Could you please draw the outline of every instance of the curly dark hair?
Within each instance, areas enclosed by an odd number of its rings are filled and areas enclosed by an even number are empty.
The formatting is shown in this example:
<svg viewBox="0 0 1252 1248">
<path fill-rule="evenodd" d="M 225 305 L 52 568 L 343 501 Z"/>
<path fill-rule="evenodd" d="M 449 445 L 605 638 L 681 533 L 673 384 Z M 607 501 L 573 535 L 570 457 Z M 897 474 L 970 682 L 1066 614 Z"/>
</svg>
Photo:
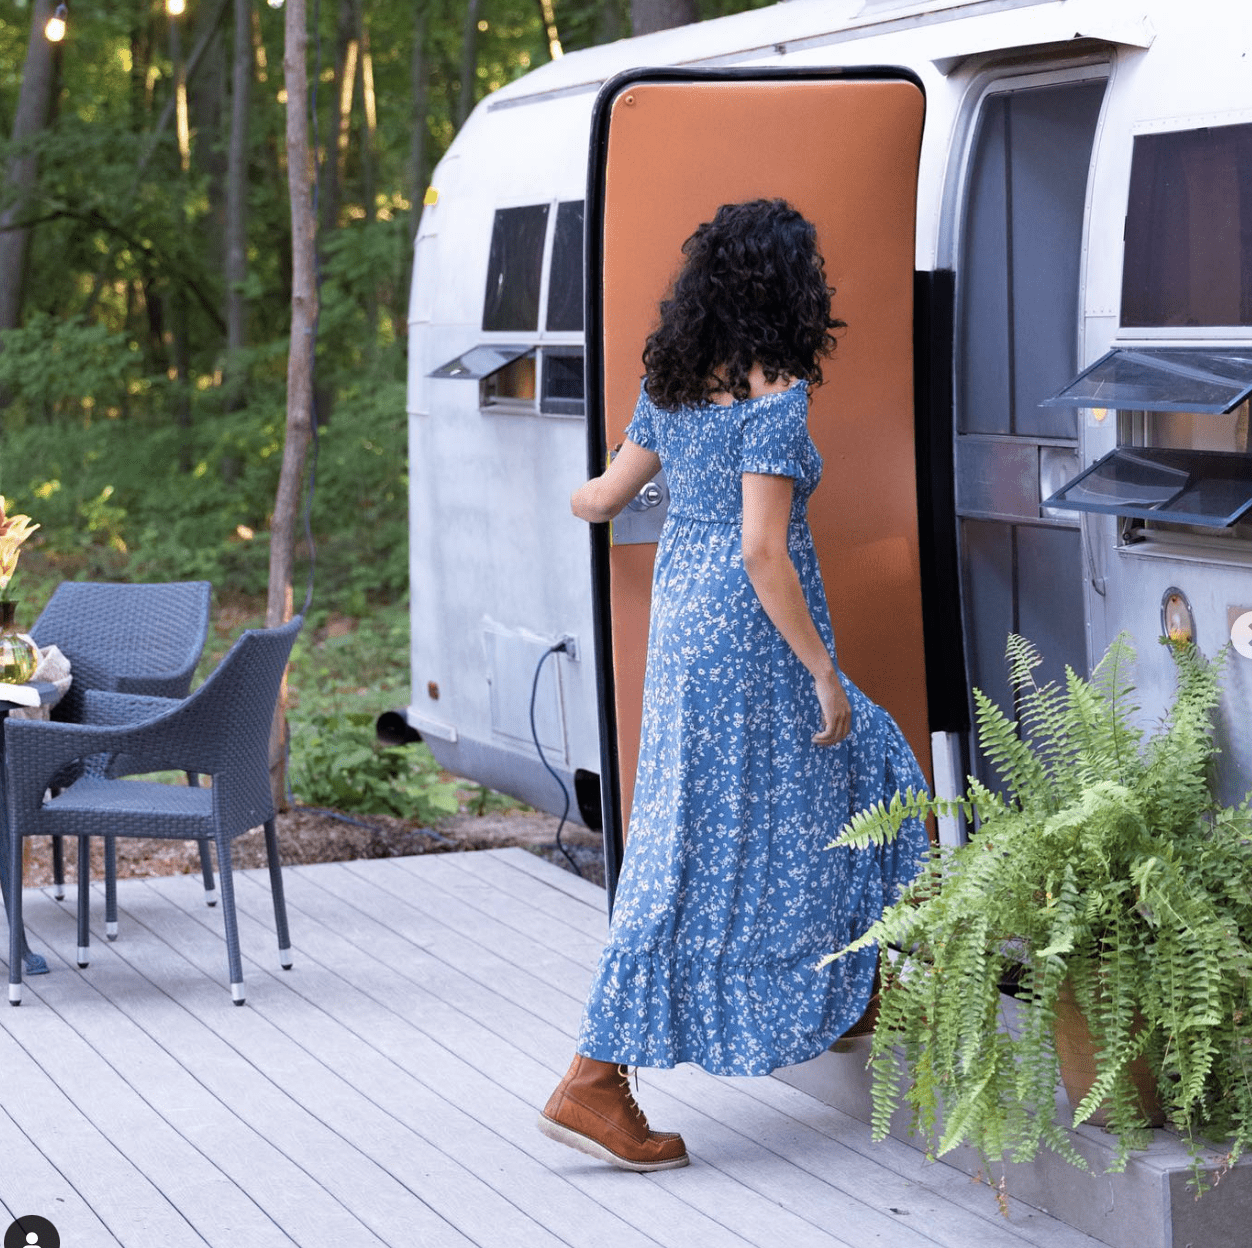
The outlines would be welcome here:
<svg viewBox="0 0 1252 1248">
<path fill-rule="evenodd" d="M 682 245 L 686 261 L 659 309 L 659 324 L 647 339 L 643 354 L 647 392 L 657 406 L 668 410 L 704 402 L 715 392 L 728 392 L 739 400 L 749 397 L 748 373 L 756 362 L 770 383 L 783 376 L 821 383 L 821 359 L 835 349 L 831 330 L 845 325 L 831 316 L 832 289 L 828 286 L 814 226 L 782 199 L 760 200 L 724 205 Z"/>
</svg>

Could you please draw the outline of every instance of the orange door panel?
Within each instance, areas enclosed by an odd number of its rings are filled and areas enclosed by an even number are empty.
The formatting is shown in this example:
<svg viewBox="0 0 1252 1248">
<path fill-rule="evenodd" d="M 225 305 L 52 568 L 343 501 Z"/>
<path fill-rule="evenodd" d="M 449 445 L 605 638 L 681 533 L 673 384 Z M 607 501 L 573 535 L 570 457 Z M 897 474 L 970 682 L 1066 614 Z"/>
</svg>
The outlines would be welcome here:
<svg viewBox="0 0 1252 1248">
<path fill-rule="evenodd" d="M 825 369 L 826 383 L 813 392 L 809 428 L 826 464 L 822 482 L 810 503 L 809 514 L 832 612 L 840 665 L 866 693 L 893 713 L 929 775 L 930 767 L 914 447 L 913 292 L 916 187 L 925 98 L 916 79 L 890 70 L 828 76 L 640 72 L 608 85 L 597 105 L 589 202 L 589 408 L 591 463 L 602 465 L 605 449 L 620 442 L 633 410 L 642 375 L 641 353 L 660 301 L 681 264 L 681 243 L 723 203 L 782 196 L 814 223 L 835 296 L 834 313 L 848 325 Z M 628 822 L 637 756 L 654 545 L 609 546 L 606 534 L 596 534 L 595 570 L 602 677 L 606 844 L 621 840 Z"/>
</svg>

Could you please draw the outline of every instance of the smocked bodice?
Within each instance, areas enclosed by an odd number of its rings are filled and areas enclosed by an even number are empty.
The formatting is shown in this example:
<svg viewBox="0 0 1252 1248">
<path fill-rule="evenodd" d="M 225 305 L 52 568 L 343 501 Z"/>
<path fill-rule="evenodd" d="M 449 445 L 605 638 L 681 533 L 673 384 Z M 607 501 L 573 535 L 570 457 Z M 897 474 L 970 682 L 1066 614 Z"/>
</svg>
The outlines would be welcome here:
<svg viewBox="0 0 1252 1248">
<path fill-rule="evenodd" d="M 820 480 L 823 462 L 807 430 L 807 383 L 798 381 L 785 391 L 722 405 L 710 403 L 673 410 L 659 409 L 642 390 L 627 436 L 639 445 L 659 454 L 670 492 L 669 516 L 718 523 L 742 522 L 742 473 L 750 472 L 793 477 L 792 522 L 805 518 L 807 500 Z"/>
</svg>

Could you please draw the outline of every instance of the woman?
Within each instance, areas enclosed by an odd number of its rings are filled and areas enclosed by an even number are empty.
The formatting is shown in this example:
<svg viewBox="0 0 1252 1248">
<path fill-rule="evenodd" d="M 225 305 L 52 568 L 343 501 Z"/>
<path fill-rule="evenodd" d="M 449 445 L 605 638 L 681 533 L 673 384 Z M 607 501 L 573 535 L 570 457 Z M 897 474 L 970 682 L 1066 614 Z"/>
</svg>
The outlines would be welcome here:
<svg viewBox="0 0 1252 1248">
<path fill-rule="evenodd" d="M 831 623 L 805 511 L 822 463 L 807 431 L 808 386 L 822 380 L 821 359 L 833 350 L 830 294 L 813 226 L 780 199 L 724 206 L 683 245 L 686 260 L 644 350 L 646 380 L 620 452 L 604 473 L 574 492 L 571 509 L 585 521 L 607 522 L 664 466 L 672 500 L 656 554 L 639 762 L 627 848 L 607 944 L 588 997 L 574 1061 L 539 1118 L 544 1134 L 624 1168 L 645 1171 L 688 1164 L 681 1136 L 652 1132 L 630 1093 L 627 1067 L 692 1061 L 717 1074 L 760 1074 L 816 1056 L 863 1015 L 871 992 L 878 953 L 871 948 L 817 970 L 819 959 L 859 936 L 914 873 L 925 842 L 925 828 L 914 822 L 887 852 L 825 849 L 854 811 L 925 781 L 895 722 L 838 672 Z"/>
</svg>

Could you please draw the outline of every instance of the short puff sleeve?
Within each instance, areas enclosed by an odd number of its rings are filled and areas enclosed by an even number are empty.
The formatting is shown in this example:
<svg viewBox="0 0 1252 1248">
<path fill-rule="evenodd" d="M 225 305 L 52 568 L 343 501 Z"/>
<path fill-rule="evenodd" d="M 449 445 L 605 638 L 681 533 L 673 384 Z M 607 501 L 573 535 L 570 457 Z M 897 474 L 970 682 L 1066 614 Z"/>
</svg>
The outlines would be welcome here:
<svg viewBox="0 0 1252 1248">
<path fill-rule="evenodd" d="M 799 478 L 804 475 L 804 459 L 809 440 L 807 425 L 808 400 L 806 386 L 798 384 L 775 395 L 763 396 L 752 403 L 744 429 L 741 471 L 745 472 Z"/>
<path fill-rule="evenodd" d="M 656 407 L 647 394 L 646 389 L 641 387 L 640 393 L 632 419 L 625 432 L 625 437 L 647 451 L 658 452 L 657 437 L 655 423 Z"/>
</svg>

